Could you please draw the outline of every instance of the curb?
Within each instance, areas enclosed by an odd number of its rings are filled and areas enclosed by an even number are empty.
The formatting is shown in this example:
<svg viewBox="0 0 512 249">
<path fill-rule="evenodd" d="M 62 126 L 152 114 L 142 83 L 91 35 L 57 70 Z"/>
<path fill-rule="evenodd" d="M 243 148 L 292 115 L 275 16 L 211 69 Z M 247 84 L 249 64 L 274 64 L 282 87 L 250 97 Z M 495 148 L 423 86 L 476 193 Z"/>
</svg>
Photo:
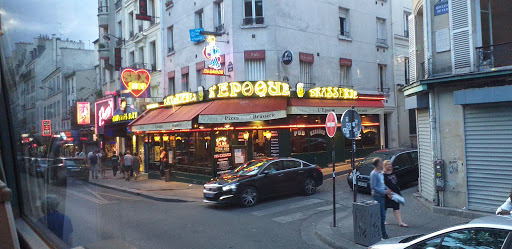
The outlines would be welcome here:
<svg viewBox="0 0 512 249">
<path fill-rule="evenodd" d="M 352 172 L 351 168 L 350 170 L 346 170 L 335 172 L 335 176 L 339 176 L 347 174 L 351 172 Z M 329 174 L 324 174 L 323 176 L 323 180 L 326 180 L 332 178 L 332 173 L 327 173 Z"/>
<path fill-rule="evenodd" d="M 346 239 L 335 235 L 331 227 L 330 227 L 330 222 L 325 222 L 327 219 L 331 219 L 331 217 L 326 217 L 319 222 L 316 227 L 314 233 L 317 238 L 321 241 L 328 246 L 334 248 L 345 249 L 362 248 L 360 249 L 368 248 L 357 244 L 352 241 Z M 337 224 L 341 220 L 343 220 L 350 216 L 351 212 L 348 213 L 341 217 L 336 220 Z M 329 225 L 329 227 L 321 227 L 326 223 Z M 332 239 L 333 236 L 337 240 Z"/>
<path fill-rule="evenodd" d="M 138 196 L 157 201 L 166 202 L 173 202 L 178 203 L 193 202 L 193 200 L 187 200 L 178 198 L 160 197 L 143 193 L 139 191 L 133 190 L 129 190 L 112 185 L 104 184 L 97 183 L 88 181 L 88 183 L 101 187 L 108 189 L 114 190 L 130 194 Z"/>
</svg>

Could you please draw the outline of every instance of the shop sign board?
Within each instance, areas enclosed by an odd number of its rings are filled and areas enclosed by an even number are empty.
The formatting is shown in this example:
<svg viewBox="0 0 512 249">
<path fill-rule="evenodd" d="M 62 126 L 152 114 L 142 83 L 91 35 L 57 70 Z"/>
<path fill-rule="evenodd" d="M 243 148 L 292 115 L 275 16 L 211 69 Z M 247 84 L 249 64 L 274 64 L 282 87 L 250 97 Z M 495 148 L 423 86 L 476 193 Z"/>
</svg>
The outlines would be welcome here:
<svg viewBox="0 0 512 249">
<path fill-rule="evenodd" d="M 138 113 L 136 112 L 130 112 L 132 113 L 127 113 L 116 115 L 115 114 L 112 118 L 112 122 L 118 122 L 132 120 L 136 119 L 138 117 Z"/>
<path fill-rule="evenodd" d="M 121 73 L 121 89 L 124 97 L 143 98 L 147 98 L 151 97 L 150 90 L 151 76 L 149 72 L 145 69 L 140 69 L 124 68 Z"/>
<path fill-rule="evenodd" d="M 207 75 L 212 75 L 223 76 L 224 74 L 224 70 L 222 69 L 205 68 L 204 68 L 202 71 L 202 74 Z"/>
<path fill-rule="evenodd" d="M 434 16 L 445 14 L 449 12 L 449 8 L 448 1 L 446 0 L 442 0 L 438 2 L 434 5 Z"/>
<path fill-rule="evenodd" d="M 284 65 L 290 65 L 293 61 L 293 52 L 289 50 L 286 50 L 282 55 L 281 60 Z"/>
<path fill-rule="evenodd" d="M 278 132 L 276 131 L 271 131 L 270 142 L 270 156 L 273 157 L 279 157 L 279 151 L 280 153 L 279 145 Z"/>
<path fill-rule="evenodd" d="M 227 68 L 228 72 L 232 72 L 233 70 L 233 63 L 231 62 L 229 62 Z"/>
<path fill-rule="evenodd" d="M 200 28 L 198 29 L 193 29 L 189 30 L 190 40 L 193 42 L 201 42 L 205 40 L 205 36 L 200 34 L 202 30 L 203 32 L 204 30 L 204 28 Z"/>
<path fill-rule="evenodd" d="M 337 87 L 315 87 L 317 88 L 310 89 L 308 92 L 309 98 L 335 99 L 358 99 L 358 92 L 352 89 Z"/>
<path fill-rule="evenodd" d="M 357 111 L 353 109 L 349 109 L 344 112 L 342 117 L 341 120 L 341 128 L 342 132 L 348 140 L 349 139 L 355 139 L 360 135 L 362 127 L 362 123 L 361 118 Z"/>
<path fill-rule="evenodd" d="M 86 125 L 90 124 L 90 103 L 88 102 L 77 102 L 77 124 L 80 125 Z"/>
<path fill-rule="evenodd" d="M 96 102 L 95 105 L 95 122 L 96 134 L 98 134 L 98 128 L 100 128 L 104 126 L 105 125 L 105 121 L 112 118 L 114 111 L 114 100 L 113 98 L 109 98 Z"/>
<path fill-rule="evenodd" d="M 199 115 L 198 120 L 199 123 L 221 123 L 240 122 L 244 122 L 259 121 L 277 119 L 282 118 L 286 118 L 287 116 L 286 110 L 279 110 L 281 111 L 276 111 L 257 113 L 232 114 L 218 115 Z"/>
<path fill-rule="evenodd" d="M 139 14 L 136 14 L 136 19 L 139 20 L 151 21 L 151 16 L 148 16 L 147 7 L 147 0 L 139 0 Z"/>
<path fill-rule="evenodd" d="M 301 115 L 310 114 L 327 114 L 332 111 L 336 113 L 342 113 L 351 108 L 349 107 L 323 107 L 301 106 L 288 106 L 287 110 L 289 115 L 290 114 L 303 114 Z M 384 112 L 384 108 L 362 107 L 356 107 L 355 109 L 358 113 L 367 114 L 383 114 Z"/>
<path fill-rule="evenodd" d="M 337 127 L 337 123 L 336 114 L 333 112 L 329 112 L 326 119 L 326 123 L 325 121 L 327 135 L 331 138 L 335 135 Z"/>
<path fill-rule="evenodd" d="M 273 81 L 247 81 L 242 83 L 236 82 L 227 82 L 221 83 L 214 85 L 208 89 L 209 93 L 209 99 L 233 98 L 244 97 L 267 97 L 272 96 L 274 97 L 279 96 L 290 97 L 290 88 L 289 84 L 281 82 Z"/>
<path fill-rule="evenodd" d="M 170 95 L 164 98 L 163 102 L 165 107 L 166 106 L 172 106 L 185 104 L 189 103 L 196 102 L 198 101 L 198 97 L 196 93 L 184 92 L 181 93 L 178 93 L 174 95 Z"/>
<path fill-rule="evenodd" d="M 51 124 L 51 120 L 43 120 L 41 121 L 42 123 L 42 136 L 50 136 L 52 135 Z"/>
<path fill-rule="evenodd" d="M 132 126 L 131 129 L 132 132 L 141 131 L 160 131 L 165 130 L 186 129 L 191 129 L 192 127 L 192 121 L 181 121 L 183 122 L 162 123 L 156 124 L 152 124 L 140 125 Z"/>
<path fill-rule="evenodd" d="M 215 46 L 215 40 L 216 40 L 215 36 L 211 35 L 210 35 L 206 37 L 206 42 L 207 40 L 208 44 L 203 50 L 203 55 L 206 59 L 210 60 L 210 65 L 209 63 L 208 68 L 213 70 L 204 70 L 203 68 L 203 74 L 223 75 L 223 70 L 221 70 L 221 65 L 222 61 L 221 52 L 219 48 Z M 219 73 L 222 72 L 222 74 Z"/>
</svg>

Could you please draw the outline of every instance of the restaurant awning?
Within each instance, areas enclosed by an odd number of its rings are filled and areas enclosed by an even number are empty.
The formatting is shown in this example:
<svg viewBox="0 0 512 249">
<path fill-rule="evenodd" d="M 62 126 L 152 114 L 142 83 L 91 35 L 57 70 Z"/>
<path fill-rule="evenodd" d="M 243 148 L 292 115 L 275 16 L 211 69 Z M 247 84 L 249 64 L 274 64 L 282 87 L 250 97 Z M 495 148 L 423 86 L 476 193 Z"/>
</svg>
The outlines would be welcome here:
<svg viewBox="0 0 512 249">
<path fill-rule="evenodd" d="M 326 114 L 332 111 L 340 114 L 354 106 L 357 112 L 361 114 L 380 114 L 384 113 L 384 105 L 382 100 L 341 100 L 319 99 L 306 99 L 290 98 L 287 110 L 289 114 Z"/>
<path fill-rule="evenodd" d="M 173 108 L 166 108 L 150 110 L 146 111 L 142 114 L 135 120 L 129 124 L 131 131 L 143 131 L 162 130 L 163 121 L 174 113 L 182 107 L 175 107 Z"/>
<path fill-rule="evenodd" d="M 246 122 L 268 120 L 283 118 L 287 117 L 287 98 L 246 98 L 244 99 L 229 99 L 215 100 L 207 107 L 199 113 L 198 123 L 221 123 Z"/>
</svg>

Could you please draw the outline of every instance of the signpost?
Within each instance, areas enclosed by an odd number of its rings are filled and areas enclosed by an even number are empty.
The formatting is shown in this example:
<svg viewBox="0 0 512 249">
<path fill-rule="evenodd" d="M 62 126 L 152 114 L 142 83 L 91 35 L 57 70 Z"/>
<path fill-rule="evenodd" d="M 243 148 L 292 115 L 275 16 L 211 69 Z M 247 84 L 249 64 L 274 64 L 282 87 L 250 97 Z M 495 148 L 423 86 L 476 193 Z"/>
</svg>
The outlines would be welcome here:
<svg viewBox="0 0 512 249">
<path fill-rule="evenodd" d="M 353 201 L 356 202 L 357 200 L 357 179 L 355 165 L 355 151 L 356 149 L 355 140 L 359 135 L 361 131 L 361 118 L 359 114 L 355 110 L 353 105 L 352 109 L 346 110 L 342 116 L 341 121 L 341 125 L 342 131 L 346 138 L 352 140 L 352 158 L 351 163 L 353 171 L 352 175 L 353 177 Z"/>
<path fill-rule="evenodd" d="M 333 190 L 333 226 L 336 227 L 336 212 L 335 191 L 335 141 L 334 137 L 337 129 L 337 123 L 336 114 L 333 112 L 329 112 L 327 116 L 325 124 L 326 124 L 326 130 L 327 134 L 332 140 L 332 164 Z"/>
</svg>

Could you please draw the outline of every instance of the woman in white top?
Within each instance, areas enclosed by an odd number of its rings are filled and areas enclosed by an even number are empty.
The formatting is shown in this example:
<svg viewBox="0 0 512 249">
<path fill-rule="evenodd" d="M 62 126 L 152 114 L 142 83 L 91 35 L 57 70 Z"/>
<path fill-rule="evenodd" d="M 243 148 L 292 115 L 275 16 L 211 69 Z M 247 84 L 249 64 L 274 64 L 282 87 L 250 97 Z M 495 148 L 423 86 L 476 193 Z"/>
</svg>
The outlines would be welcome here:
<svg viewBox="0 0 512 249">
<path fill-rule="evenodd" d="M 511 215 L 512 207 L 511 198 L 512 200 L 512 190 L 511 188 L 511 192 L 508 199 L 507 199 L 505 203 L 500 206 L 496 211 L 496 215 Z"/>
</svg>

